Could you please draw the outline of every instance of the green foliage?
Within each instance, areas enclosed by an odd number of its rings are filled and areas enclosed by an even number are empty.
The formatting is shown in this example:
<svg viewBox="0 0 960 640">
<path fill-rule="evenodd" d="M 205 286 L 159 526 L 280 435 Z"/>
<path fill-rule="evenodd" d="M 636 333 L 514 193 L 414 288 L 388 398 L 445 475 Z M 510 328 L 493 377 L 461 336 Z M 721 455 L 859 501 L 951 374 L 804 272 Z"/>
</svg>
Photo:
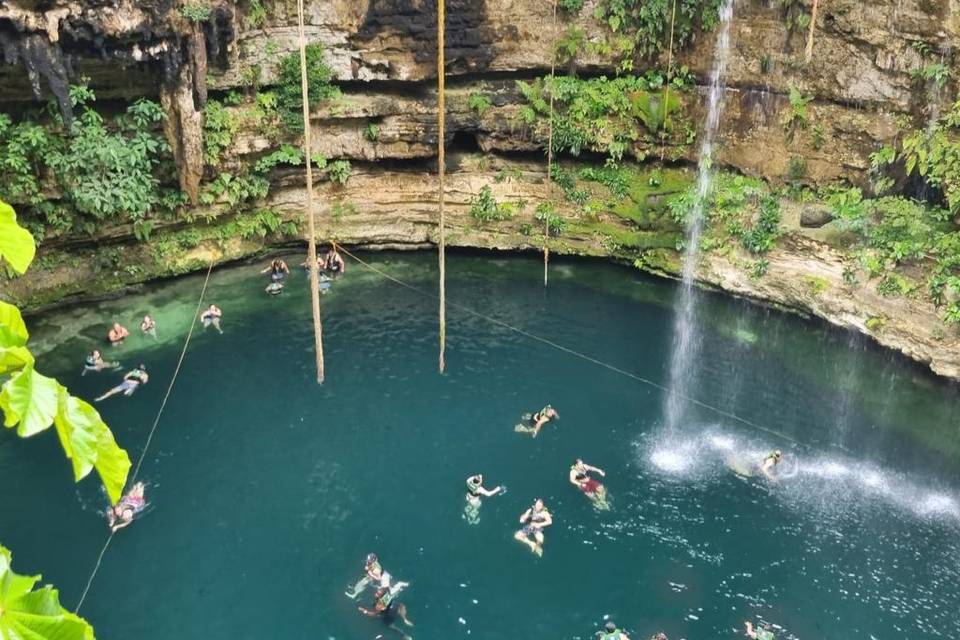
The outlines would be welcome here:
<svg viewBox="0 0 960 640">
<path fill-rule="evenodd" d="M 903 139 L 901 153 L 907 175 L 918 175 L 924 179 L 927 184 L 942 191 L 951 214 L 955 216 L 960 215 L 960 100 L 959 98 L 950 111 L 939 120 L 928 127 L 912 132 Z"/>
<path fill-rule="evenodd" d="M 295 52 L 284 57 L 280 62 L 278 83 L 276 90 L 279 115 L 286 128 L 293 132 L 301 132 L 303 128 L 303 105 L 301 91 L 301 73 L 299 52 Z M 310 109 L 314 109 L 323 102 L 340 96 L 339 90 L 332 82 L 334 76 L 332 68 L 326 62 L 322 46 L 318 44 L 309 44 L 306 48 L 306 64 L 308 83 L 308 96 Z"/>
<path fill-rule="evenodd" d="M 380 127 L 375 123 L 368 123 L 364 130 L 364 137 L 369 141 L 374 143 L 378 141 L 380 136 Z"/>
<path fill-rule="evenodd" d="M 931 82 L 938 88 L 943 88 L 950 79 L 951 72 L 949 67 L 942 63 L 931 63 L 911 71 L 911 76 L 916 80 L 924 82 Z"/>
<path fill-rule="evenodd" d="M 566 13 L 574 15 L 579 13 L 583 9 L 584 0 L 559 0 L 558 4 L 559 8 L 566 12 Z"/>
<path fill-rule="evenodd" d="M 788 179 L 792 182 L 798 182 L 804 179 L 807 173 L 807 168 L 806 159 L 802 156 L 792 156 L 789 161 L 788 166 Z"/>
<path fill-rule="evenodd" d="M 773 67 L 773 60 L 769 54 L 764 54 L 761 58 L 759 63 L 760 73 L 766 75 L 772 71 Z"/>
<path fill-rule="evenodd" d="M 477 92 L 469 94 L 468 99 L 468 108 L 476 113 L 481 118 L 492 107 L 492 103 L 488 96 Z"/>
<path fill-rule="evenodd" d="M 267 12 L 262 0 L 250 0 L 249 6 L 246 17 L 248 26 L 252 28 L 261 28 L 265 25 L 267 18 Z"/>
<path fill-rule="evenodd" d="M 811 143 L 814 149 L 818 150 L 822 149 L 826 142 L 826 136 L 824 127 L 818 124 L 813 127 L 811 135 Z"/>
<path fill-rule="evenodd" d="M 489 186 L 484 186 L 477 195 L 471 198 L 469 212 L 471 216 L 480 223 L 497 222 L 512 218 L 514 214 L 514 207 L 507 203 L 500 203 L 495 199 Z"/>
<path fill-rule="evenodd" d="M 806 30 L 810 23 L 811 17 L 807 12 L 804 0 L 779 0 L 781 11 L 781 18 L 785 23 L 788 33 L 788 37 L 792 37 L 796 32 Z"/>
<path fill-rule="evenodd" d="M 535 217 L 538 221 L 545 222 L 549 235 L 561 235 L 566 227 L 566 220 L 561 216 L 552 202 L 544 202 L 537 206 L 535 212 Z"/>
<path fill-rule="evenodd" d="M 742 229 L 739 235 L 745 249 L 754 254 L 763 254 L 770 250 L 775 244 L 781 233 L 780 224 L 781 217 L 779 199 L 769 194 L 762 199 L 758 218 L 754 224 Z"/>
<path fill-rule="evenodd" d="M 39 575 L 17 575 L 12 568 L 12 553 L 0 545 L 0 638 L 12 640 L 22 639 L 39 640 L 94 640 L 94 630 L 85 620 L 63 608 L 60 603 L 58 591 L 50 585 L 35 588 L 41 579 Z"/>
<path fill-rule="evenodd" d="M 516 86 L 529 104 L 520 112 L 520 120 L 534 127 L 540 137 L 545 138 L 548 126 L 550 92 L 554 97 L 554 151 L 579 155 L 584 149 L 606 153 L 616 162 L 639 141 L 665 142 L 671 139 L 678 120 L 676 116 L 683 105 L 675 91 L 665 101 L 662 89 L 665 78 L 662 74 L 652 73 L 647 76 L 622 76 L 611 79 L 604 77 L 583 79 L 567 76 L 548 77 L 529 83 L 518 81 Z"/>
<path fill-rule="evenodd" d="M 31 437 L 54 426 L 67 458 L 71 460 L 76 482 L 85 477 L 94 469 L 98 472 L 112 502 L 117 502 L 126 482 L 130 462 L 126 452 L 118 447 L 110 430 L 90 404 L 73 396 L 54 379 L 44 376 L 35 370 L 34 358 L 27 347 L 29 335 L 19 310 L 12 305 L 0 301 L 0 378 L 3 382 L 0 392 L 0 408 L 4 416 L 4 427 L 17 429 L 19 437 Z M 33 241 L 24 241 L 22 229 L 14 232 L 13 253 L 27 256 Z M 2 597 L 4 583 L 0 579 L 0 631 L 5 620 Z M 0 201 L 0 217 L 13 213 L 9 206 Z M 17 265 L 26 269 L 31 259 L 27 259 L 25 265 L 18 260 Z M 2 257 L 10 259 L 5 251 Z M 11 223 L 16 228 L 15 217 Z M 4 241 L 4 251 L 9 244 Z"/>
<path fill-rule="evenodd" d="M 215 167 L 219 166 L 223 152 L 231 146 L 238 129 L 238 124 L 229 110 L 216 100 L 208 100 L 204 109 L 204 120 L 203 124 L 204 138 L 204 161 L 208 166 Z"/>
<path fill-rule="evenodd" d="M 239 215 L 232 221 L 232 226 L 228 225 L 228 233 L 238 236 L 246 240 L 265 237 L 278 232 L 282 229 L 283 223 L 281 216 L 276 212 L 270 209 L 262 209 L 252 213 Z"/>
<path fill-rule="evenodd" d="M 599 0 L 595 10 L 595 17 L 607 26 L 617 38 L 617 47 L 622 59 L 631 62 L 634 56 L 650 58 L 669 47 L 673 0 Z M 721 0 L 677 0 L 676 20 L 674 27 L 674 47 L 681 48 L 690 43 L 697 30 L 711 31 L 718 24 Z"/>
<path fill-rule="evenodd" d="M 179 9 L 180 13 L 183 18 L 195 24 L 204 22 L 210 19 L 212 11 L 210 4 L 206 2 L 190 2 Z"/>
<path fill-rule="evenodd" d="M 764 276 L 769 269 L 769 261 L 765 258 L 760 258 L 751 265 L 749 270 L 751 278 L 758 280 Z"/>
<path fill-rule="evenodd" d="M 331 207 L 331 216 L 335 222 L 339 222 L 344 215 L 356 215 L 358 211 L 356 205 L 348 201 L 336 200 Z"/>
<path fill-rule="evenodd" d="M 806 129 L 808 125 L 808 120 L 807 105 L 813 100 L 813 96 L 804 96 L 800 90 L 795 86 L 791 86 L 789 96 L 789 108 L 782 121 L 782 124 L 787 136 L 788 140 L 792 141 L 798 129 Z"/>
<path fill-rule="evenodd" d="M 36 249 L 34 240 L 28 231 L 18 225 L 14 208 L 0 200 L 0 264 L 6 264 L 16 273 L 23 274 L 27 269 L 34 258 Z"/>
<path fill-rule="evenodd" d="M 345 185 L 348 181 L 352 174 L 352 168 L 351 163 L 347 160 L 340 160 L 330 163 L 326 168 L 326 172 L 329 179 L 334 182 L 341 185 Z"/>
<path fill-rule="evenodd" d="M 218 203 L 225 204 L 234 207 L 245 202 L 266 197 L 269 190 L 269 181 L 261 176 L 257 175 L 241 175 L 237 176 L 229 173 L 220 173 L 215 180 L 207 184 L 201 193 L 199 199 L 201 203 L 208 206 Z"/>
<path fill-rule="evenodd" d="M 300 166 L 303 162 L 303 154 L 299 149 L 288 144 L 284 144 L 278 149 L 260 158 L 255 165 L 255 171 L 262 174 L 269 173 L 272 169 L 281 164 L 292 166 Z"/>
<path fill-rule="evenodd" d="M 581 48 L 587 39 L 586 32 L 570 24 L 561 36 L 557 39 L 555 49 L 555 60 L 561 65 L 570 63 L 576 58 Z"/>
</svg>

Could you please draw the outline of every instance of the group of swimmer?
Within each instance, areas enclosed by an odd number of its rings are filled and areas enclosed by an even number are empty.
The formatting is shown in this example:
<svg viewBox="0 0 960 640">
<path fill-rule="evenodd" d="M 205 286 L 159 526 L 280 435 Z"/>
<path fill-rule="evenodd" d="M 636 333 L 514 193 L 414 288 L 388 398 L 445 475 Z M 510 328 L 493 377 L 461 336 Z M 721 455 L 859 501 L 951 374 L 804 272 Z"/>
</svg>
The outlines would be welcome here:
<svg viewBox="0 0 960 640">
<path fill-rule="evenodd" d="M 332 278 L 345 273 L 346 267 L 345 261 L 335 247 L 331 246 L 329 250 L 317 257 L 317 266 L 321 274 L 321 287 L 329 283 Z M 270 275 L 270 281 L 264 291 L 271 295 L 278 295 L 284 291 L 284 278 L 290 274 L 290 270 L 284 259 L 276 258 L 266 267 L 259 272 Z M 308 270 L 310 266 L 309 260 L 306 260 L 300 265 Z"/>
<path fill-rule="evenodd" d="M 395 624 L 398 618 L 408 627 L 414 627 L 413 622 L 408 618 L 406 606 L 396 598 L 400 592 L 410 584 L 408 582 L 398 581 L 394 582 L 391 575 L 383 569 L 379 562 L 378 556 L 374 553 L 369 553 L 366 558 L 362 577 L 345 595 L 353 600 L 359 597 L 370 585 L 374 585 L 373 608 L 369 609 L 358 605 L 358 610 L 365 615 L 381 619 L 386 625 L 402 634 L 405 639 L 411 639 Z"/>
</svg>

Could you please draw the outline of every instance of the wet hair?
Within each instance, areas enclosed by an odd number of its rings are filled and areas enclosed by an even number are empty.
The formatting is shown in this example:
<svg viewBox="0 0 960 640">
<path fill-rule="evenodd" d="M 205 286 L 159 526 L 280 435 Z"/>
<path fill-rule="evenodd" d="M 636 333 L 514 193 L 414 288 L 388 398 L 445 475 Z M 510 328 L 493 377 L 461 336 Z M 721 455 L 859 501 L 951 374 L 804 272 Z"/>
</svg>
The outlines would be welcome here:
<svg viewBox="0 0 960 640">
<path fill-rule="evenodd" d="M 605 627 L 604 627 L 607 632 L 611 632 L 616 631 L 616 626 L 614 622 L 613 621 L 610 621 L 606 622 Z"/>
<path fill-rule="evenodd" d="M 376 554 L 374 553 L 369 553 L 366 558 L 366 562 L 369 564 L 372 563 L 377 562 L 378 558 Z"/>
</svg>

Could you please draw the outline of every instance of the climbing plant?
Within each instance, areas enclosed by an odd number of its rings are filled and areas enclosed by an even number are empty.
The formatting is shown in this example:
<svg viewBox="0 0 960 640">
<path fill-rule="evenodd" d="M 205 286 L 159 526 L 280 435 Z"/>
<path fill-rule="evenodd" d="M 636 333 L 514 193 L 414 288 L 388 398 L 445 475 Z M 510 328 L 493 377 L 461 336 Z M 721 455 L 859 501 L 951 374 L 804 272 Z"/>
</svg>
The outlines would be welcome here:
<svg viewBox="0 0 960 640">
<path fill-rule="evenodd" d="M 12 570 L 12 553 L 0 544 L 0 638 L 7 640 L 94 640 L 94 629 L 85 620 L 63 608 L 60 603 L 58 591 L 48 584 L 36 589 L 41 579 L 39 575 L 19 575 Z"/>
<path fill-rule="evenodd" d="M 127 453 L 117 445 L 112 433 L 92 405 L 71 395 L 57 380 L 43 375 L 36 370 L 34 357 L 27 346 L 29 335 L 20 311 L 11 304 L 0 302 L 0 378 L 3 382 L 0 388 L 0 410 L 3 414 L 5 428 L 16 428 L 17 435 L 23 438 L 31 437 L 54 426 L 67 458 L 71 461 L 76 482 L 82 479 L 93 470 L 97 471 L 112 503 L 119 500 L 131 464 Z M 12 206 L 0 201 L 0 262 L 6 263 L 15 273 L 23 274 L 34 258 L 35 244 L 29 233 L 18 225 Z M 0 606 L 0 626 L 4 608 Z M 6 587 L 0 579 L 0 591 Z M 7 635 L 3 638 L 27 637 Z"/>
<path fill-rule="evenodd" d="M 301 86 L 300 58 L 298 53 L 291 53 L 284 57 L 280 62 L 277 92 L 277 108 L 282 121 L 288 130 L 300 133 L 303 129 L 303 122 Z M 339 90 L 332 82 L 334 75 L 333 71 L 326 61 L 322 46 L 317 43 L 306 46 L 307 70 L 310 108 L 315 108 L 324 101 L 340 96 Z"/>
<path fill-rule="evenodd" d="M 634 57 L 650 58 L 669 47 L 673 0 L 599 0 L 595 9 L 595 17 L 609 28 L 615 37 L 615 50 L 626 64 L 624 70 L 632 69 L 632 61 Z M 674 26 L 674 47 L 683 47 L 691 43 L 697 30 L 711 31 L 718 23 L 721 0 L 677 0 L 676 20 Z"/>
</svg>

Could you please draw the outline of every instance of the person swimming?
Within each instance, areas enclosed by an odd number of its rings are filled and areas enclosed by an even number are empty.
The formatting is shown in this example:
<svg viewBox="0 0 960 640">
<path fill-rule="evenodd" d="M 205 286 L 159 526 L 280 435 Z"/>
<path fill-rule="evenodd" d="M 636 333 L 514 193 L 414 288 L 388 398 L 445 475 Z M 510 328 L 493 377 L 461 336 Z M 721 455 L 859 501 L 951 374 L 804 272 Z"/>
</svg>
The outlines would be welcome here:
<svg viewBox="0 0 960 640">
<path fill-rule="evenodd" d="M 544 425 L 554 420 L 559 420 L 559 413 L 549 404 L 535 414 L 526 414 L 521 418 L 526 422 L 515 425 L 515 431 L 521 433 L 531 433 L 535 439 Z"/>
<path fill-rule="evenodd" d="M 274 259 L 269 266 L 259 272 L 262 273 L 270 273 L 271 279 L 274 283 L 283 280 L 285 276 L 290 273 L 289 267 L 287 265 L 282 259 Z"/>
<path fill-rule="evenodd" d="M 121 383 L 95 399 L 94 401 L 98 402 L 122 392 L 126 397 L 132 395 L 140 385 L 147 383 L 149 379 L 145 365 L 140 364 L 139 367 L 128 372 L 124 377 Z"/>
<path fill-rule="evenodd" d="M 222 310 L 212 303 L 208 308 L 201 313 L 200 320 L 204 327 L 205 328 L 212 326 L 220 333 L 222 334 L 223 332 L 220 326 L 220 321 L 222 317 Z"/>
<path fill-rule="evenodd" d="M 767 456 L 760 465 L 760 470 L 769 480 L 777 480 L 777 475 L 775 472 L 776 467 L 780 464 L 783 455 L 781 450 L 776 449 Z"/>
<path fill-rule="evenodd" d="M 537 498 L 531 507 L 526 510 L 520 517 L 520 523 L 524 525 L 521 529 L 515 532 L 514 538 L 529 547 L 531 551 L 537 555 L 542 557 L 544 540 L 543 529 L 553 524 L 552 516 L 546 508 L 542 499 Z"/>
<path fill-rule="evenodd" d="M 341 275 L 345 273 L 345 261 L 336 249 L 335 246 L 331 246 L 325 257 L 324 269 L 328 272 Z"/>
<path fill-rule="evenodd" d="M 772 631 L 770 631 L 769 626 L 764 623 L 763 626 L 754 627 L 754 626 L 750 620 L 744 622 L 746 635 L 753 640 L 775 640 L 775 636 Z"/>
<path fill-rule="evenodd" d="M 616 624 L 612 621 L 607 621 L 604 626 L 604 629 L 595 634 L 599 640 L 630 640 L 629 636 L 624 632 L 618 628 Z"/>
<path fill-rule="evenodd" d="M 378 560 L 378 556 L 374 553 L 369 553 L 366 558 L 364 568 L 364 574 L 358 582 L 350 590 L 344 593 L 350 598 L 354 599 L 360 595 L 371 584 L 382 585 L 385 575 L 387 578 L 387 583 L 389 583 L 389 575 L 384 572 Z"/>
<path fill-rule="evenodd" d="M 115 321 L 108 333 L 108 341 L 115 346 L 121 344 L 129 335 L 129 331 L 124 327 Z"/>
<path fill-rule="evenodd" d="M 399 583 L 394 587 L 379 587 L 374 595 L 375 599 L 374 610 L 369 610 L 361 606 L 357 606 L 360 612 L 370 617 L 378 617 L 390 628 L 395 630 L 409 640 L 409 636 L 396 626 L 397 617 L 408 627 L 414 627 L 413 622 L 409 619 L 406 606 L 397 600 L 397 595 L 401 589 L 400 585 L 406 586 L 405 583 Z"/>
<path fill-rule="evenodd" d="M 489 497 L 501 494 L 505 491 L 505 487 L 499 486 L 492 489 L 486 489 L 483 485 L 483 478 L 482 474 L 477 474 L 467 478 L 466 483 L 467 487 L 466 500 L 466 504 L 464 508 L 463 518 L 471 525 L 475 525 L 479 523 L 479 514 L 482 503 L 482 497 Z"/>
<path fill-rule="evenodd" d="M 145 315 L 140 325 L 141 331 L 145 334 L 151 335 L 153 338 L 157 338 L 156 331 L 156 323 L 154 319 L 149 315 Z"/>
<path fill-rule="evenodd" d="M 284 285 L 282 281 L 278 280 L 274 280 L 265 288 L 265 292 L 271 295 L 278 295 L 282 293 L 284 289 Z"/>
<path fill-rule="evenodd" d="M 602 469 L 594 467 L 584 463 L 582 459 L 577 459 L 570 469 L 569 474 L 569 482 L 578 488 L 593 502 L 595 507 L 602 510 L 607 510 L 610 508 L 607 498 L 607 492 L 605 486 L 597 480 L 589 475 L 592 472 L 599 474 L 601 477 L 605 477 L 605 473 Z"/>
<path fill-rule="evenodd" d="M 145 497 L 145 485 L 141 482 L 137 482 L 132 486 L 130 491 L 125 495 L 121 499 L 117 504 L 109 509 L 107 513 L 108 525 L 113 533 L 131 524 L 136 517 L 143 511 L 146 506 Z"/>
<path fill-rule="evenodd" d="M 120 363 L 115 361 L 111 362 L 107 362 L 103 360 L 101 352 L 95 349 L 86 357 L 84 367 L 81 375 L 85 375 L 86 372 L 91 371 L 99 372 L 105 369 L 115 369 L 120 367 Z"/>
</svg>

